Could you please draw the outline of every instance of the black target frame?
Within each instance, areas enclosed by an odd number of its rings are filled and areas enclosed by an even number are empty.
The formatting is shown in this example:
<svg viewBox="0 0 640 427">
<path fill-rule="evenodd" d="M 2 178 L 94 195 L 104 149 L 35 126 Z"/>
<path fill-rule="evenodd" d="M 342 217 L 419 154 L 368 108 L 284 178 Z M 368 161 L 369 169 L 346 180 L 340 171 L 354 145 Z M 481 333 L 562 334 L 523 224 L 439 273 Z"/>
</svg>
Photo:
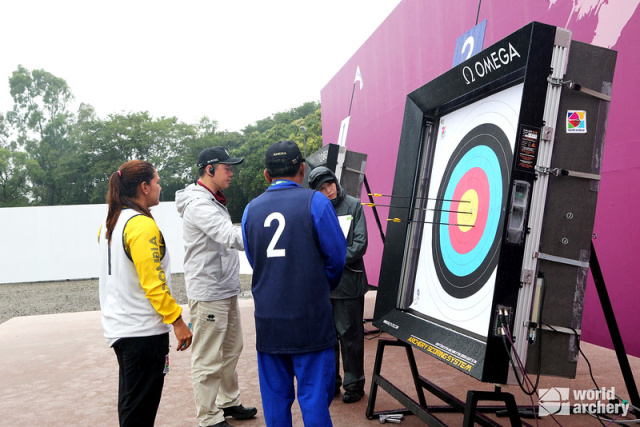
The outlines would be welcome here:
<svg viewBox="0 0 640 427">
<path fill-rule="evenodd" d="M 533 22 L 409 94 L 406 101 L 389 217 L 400 218 L 400 222 L 388 222 L 373 322 L 375 326 L 403 341 L 482 381 L 502 384 L 507 382 L 509 361 L 502 337 L 497 332 L 499 325 L 497 317 L 498 310 L 503 307 L 515 308 L 517 303 L 524 246 L 521 242 L 511 243 L 504 238 L 506 222 L 503 214 L 496 237 L 496 279 L 490 310 L 490 319 L 487 332 L 478 334 L 410 309 L 421 247 L 421 240 L 425 227 L 435 226 L 427 223 L 425 213 L 437 140 L 439 120 L 445 115 L 522 83 L 522 100 L 516 126 L 518 133 L 504 190 L 507 201 L 511 198 L 512 184 L 515 180 L 532 184 L 536 174 L 530 166 L 535 163 L 536 150 L 527 152 L 526 160 L 521 154 L 523 144 L 528 143 L 521 135 L 533 133 L 539 134 L 544 125 L 543 114 L 553 48 L 556 35 L 556 27 Z M 513 324 L 512 310 L 507 316 L 511 328 Z"/>
</svg>

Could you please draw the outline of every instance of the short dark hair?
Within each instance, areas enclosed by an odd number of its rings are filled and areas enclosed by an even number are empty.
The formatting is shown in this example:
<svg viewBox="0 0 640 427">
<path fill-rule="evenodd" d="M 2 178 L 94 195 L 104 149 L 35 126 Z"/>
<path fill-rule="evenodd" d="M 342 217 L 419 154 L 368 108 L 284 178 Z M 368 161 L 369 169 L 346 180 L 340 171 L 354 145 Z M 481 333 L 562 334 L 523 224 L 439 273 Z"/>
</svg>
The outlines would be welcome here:
<svg viewBox="0 0 640 427">
<path fill-rule="evenodd" d="M 292 177 L 298 174 L 299 170 L 302 164 L 300 163 L 293 165 L 289 162 L 288 164 L 284 164 L 281 166 L 275 166 L 272 164 L 266 167 L 267 171 L 272 178 L 283 177 Z"/>
</svg>

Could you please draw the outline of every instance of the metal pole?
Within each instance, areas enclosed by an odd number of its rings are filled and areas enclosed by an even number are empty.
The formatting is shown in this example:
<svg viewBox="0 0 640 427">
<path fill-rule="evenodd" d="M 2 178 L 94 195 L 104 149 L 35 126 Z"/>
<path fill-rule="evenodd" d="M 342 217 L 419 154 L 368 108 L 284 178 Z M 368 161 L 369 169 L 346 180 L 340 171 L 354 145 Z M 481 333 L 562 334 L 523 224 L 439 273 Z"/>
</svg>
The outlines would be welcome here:
<svg viewBox="0 0 640 427">
<path fill-rule="evenodd" d="M 303 126 L 301 126 L 300 129 L 302 130 L 303 134 L 303 157 L 306 158 L 306 128 Z"/>
<path fill-rule="evenodd" d="M 607 289 L 605 284 L 603 274 L 596 253 L 594 245 L 592 240 L 591 244 L 590 265 L 592 275 L 606 322 L 618 361 L 629 396 L 630 403 L 636 408 L 640 406 L 640 396 L 627 355 L 615 315 Z M 633 413 L 638 418 L 637 411 Z"/>
</svg>

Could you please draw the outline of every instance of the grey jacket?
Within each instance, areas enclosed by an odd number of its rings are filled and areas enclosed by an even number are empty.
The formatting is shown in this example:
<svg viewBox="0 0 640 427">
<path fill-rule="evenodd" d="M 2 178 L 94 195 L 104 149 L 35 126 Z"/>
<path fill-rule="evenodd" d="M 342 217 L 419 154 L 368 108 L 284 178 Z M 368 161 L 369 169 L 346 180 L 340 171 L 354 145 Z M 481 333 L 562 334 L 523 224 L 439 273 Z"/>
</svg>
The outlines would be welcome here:
<svg viewBox="0 0 640 427">
<path fill-rule="evenodd" d="M 240 228 L 233 225 L 227 208 L 215 199 L 207 189 L 197 184 L 190 184 L 185 189 L 177 191 L 175 196 L 177 210 L 183 221 L 184 263 L 184 271 L 187 295 L 190 300 L 203 301 L 214 301 L 228 298 L 239 294 L 240 290 L 239 275 L 240 268 L 238 250 L 244 250 L 242 236 Z"/>
<path fill-rule="evenodd" d="M 321 166 L 314 169 L 310 172 L 309 179 L 310 188 L 317 189 L 316 183 L 324 181 L 324 177 L 330 177 L 336 184 L 338 194 L 336 198 L 331 201 L 338 217 L 342 217 L 350 222 L 347 238 L 347 246 L 346 262 L 343 277 L 338 287 L 329 295 L 334 299 L 354 298 L 364 295 L 368 289 L 368 282 L 363 257 L 367 250 L 368 240 L 366 221 L 360 200 L 346 194 L 337 181 L 335 175 L 330 169 Z"/>
</svg>

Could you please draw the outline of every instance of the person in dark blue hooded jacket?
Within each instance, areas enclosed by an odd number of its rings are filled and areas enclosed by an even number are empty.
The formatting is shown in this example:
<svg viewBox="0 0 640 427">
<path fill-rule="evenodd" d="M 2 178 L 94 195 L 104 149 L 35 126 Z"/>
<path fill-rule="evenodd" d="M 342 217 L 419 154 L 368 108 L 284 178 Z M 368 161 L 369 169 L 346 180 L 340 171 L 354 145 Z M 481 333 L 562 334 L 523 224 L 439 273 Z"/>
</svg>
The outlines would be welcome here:
<svg viewBox="0 0 640 427">
<path fill-rule="evenodd" d="M 342 385 L 345 391 L 342 400 L 346 403 L 355 403 L 363 397 L 365 381 L 364 368 L 364 328 L 363 324 L 364 308 L 364 296 L 368 289 L 368 284 L 363 257 L 367 250 L 368 240 L 366 221 L 360 200 L 345 193 L 333 172 L 328 168 L 321 166 L 312 170 L 309 175 L 309 187 L 322 193 L 330 199 L 344 228 L 348 246 L 344 273 L 340 284 L 330 295 L 333 308 L 333 315 L 339 343 L 335 351 L 336 374 L 335 391 L 336 396 L 339 392 Z M 340 360 L 341 356 L 344 375 L 344 382 L 340 376 Z"/>
<path fill-rule="evenodd" d="M 242 228 L 245 250 L 249 263 L 253 267 L 252 288 L 255 310 L 256 340 L 260 387 L 266 426 L 292 426 L 291 406 L 295 398 L 294 376 L 297 380 L 298 398 L 305 426 L 332 426 L 329 407 L 333 398 L 335 372 L 334 347 L 337 342 L 333 321 L 330 293 L 339 283 L 343 273 L 347 246 L 334 209 L 328 199 L 320 193 L 301 187 L 305 174 L 306 165 L 297 145 L 291 141 L 281 141 L 270 146 L 267 151 L 265 177 L 271 185 L 264 193 L 250 202 L 244 210 Z"/>
</svg>

